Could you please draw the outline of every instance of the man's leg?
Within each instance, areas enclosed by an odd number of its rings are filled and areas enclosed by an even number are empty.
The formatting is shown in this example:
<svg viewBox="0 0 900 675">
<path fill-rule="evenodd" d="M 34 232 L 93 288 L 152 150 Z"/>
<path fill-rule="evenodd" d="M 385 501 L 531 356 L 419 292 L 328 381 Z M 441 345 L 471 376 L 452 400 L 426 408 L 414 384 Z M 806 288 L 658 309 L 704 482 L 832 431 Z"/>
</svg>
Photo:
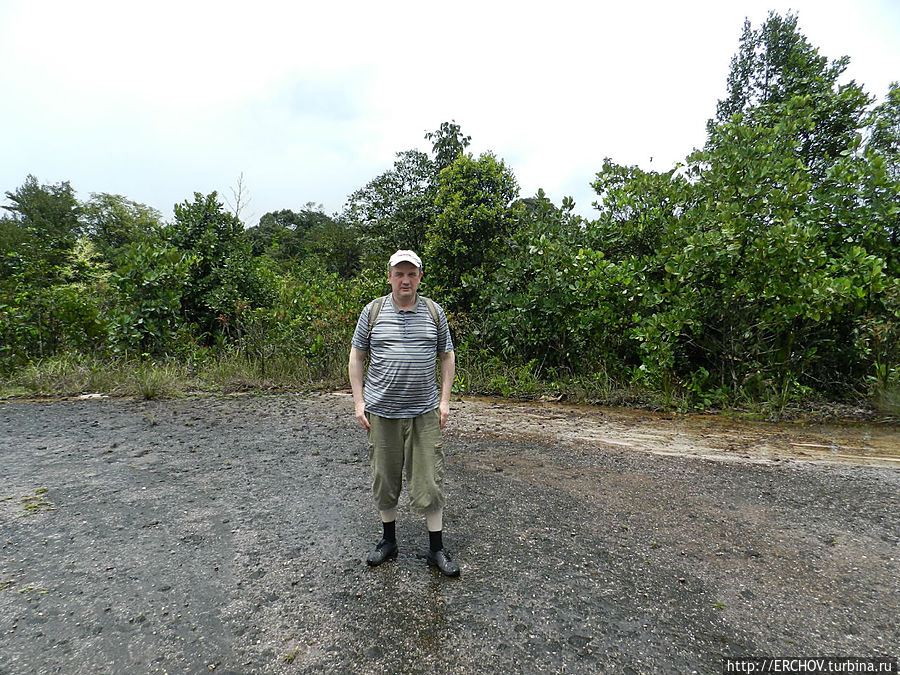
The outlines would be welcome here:
<svg viewBox="0 0 900 675">
<path fill-rule="evenodd" d="M 432 554 L 443 548 L 442 535 L 442 509 L 437 510 L 426 514 L 426 524 L 429 535 L 429 547 Z"/>
<path fill-rule="evenodd" d="M 426 524 L 429 532 L 438 532 L 442 531 L 442 516 L 443 510 L 439 509 L 426 514 Z"/>
<path fill-rule="evenodd" d="M 454 577 L 460 575 L 460 570 L 458 565 L 444 548 L 442 538 L 442 510 L 439 510 L 426 514 L 426 523 L 429 535 L 429 552 L 427 558 L 430 565 L 437 566 L 444 575 Z"/>
<path fill-rule="evenodd" d="M 427 558 L 429 564 L 437 566 L 444 575 L 457 577 L 461 571 L 444 548 L 442 538 L 443 524 L 442 519 L 444 499 L 443 489 L 444 459 L 441 436 L 439 411 L 435 410 L 424 414 L 415 419 L 407 448 L 406 468 L 411 498 L 414 507 L 425 512 L 426 524 L 429 534 L 429 551 Z"/>
<path fill-rule="evenodd" d="M 399 495 L 402 488 L 403 449 L 401 421 L 382 418 L 375 415 L 369 415 L 370 428 L 369 435 L 370 466 L 372 475 L 373 495 L 380 514 L 383 530 L 383 536 L 376 546 L 368 555 L 366 561 L 371 566 L 377 566 L 389 559 L 396 558 L 398 550 L 395 528 Z"/>
<path fill-rule="evenodd" d="M 397 508 L 395 508 L 379 511 L 383 529 L 383 539 L 396 543 L 396 526 Z"/>
</svg>

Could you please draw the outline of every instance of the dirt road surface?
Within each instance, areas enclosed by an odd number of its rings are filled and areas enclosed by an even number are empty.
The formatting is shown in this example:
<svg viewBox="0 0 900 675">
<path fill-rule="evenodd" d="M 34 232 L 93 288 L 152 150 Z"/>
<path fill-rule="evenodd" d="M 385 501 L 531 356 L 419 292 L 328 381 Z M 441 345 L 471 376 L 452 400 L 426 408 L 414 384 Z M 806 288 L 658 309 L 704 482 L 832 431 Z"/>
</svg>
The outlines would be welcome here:
<svg viewBox="0 0 900 675">
<path fill-rule="evenodd" d="M 24 673 L 722 673 L 723 658 L 745 656 L 900 656 L 900 437 L 896 427 L 776 425 L 622 410 L 472 401 L 455 402 L 445 438 L 448 468 L 445 543 L 463 569 L 460 579 L 444 579 L 420 557 L 428 544 L 423 521 L 400 503 L 398 560 L 373 569 L 362 562 L 381 531 L 369 493 L 366 434 L 356 426 L 347 393 L 140 400 L 10 401 L 0 405 L 0 674 Z"/>
</svg>

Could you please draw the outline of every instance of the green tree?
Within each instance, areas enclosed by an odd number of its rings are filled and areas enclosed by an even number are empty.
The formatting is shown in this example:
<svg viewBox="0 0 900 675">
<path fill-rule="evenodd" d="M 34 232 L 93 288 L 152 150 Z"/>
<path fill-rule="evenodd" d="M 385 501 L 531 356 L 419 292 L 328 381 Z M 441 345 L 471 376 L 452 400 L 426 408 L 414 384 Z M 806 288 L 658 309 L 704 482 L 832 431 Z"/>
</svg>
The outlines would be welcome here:
<svg viewBox="0 0 900 675">
<path fill-rule="evenodd" d="M 484 272 L 483 267 L 493 263 L 503 239 L 512 232 L 517 221 L 516 212 L 509 207 L 518 195 L 518 186 L 512 171 L 490 152 L 482 154 L 476 159 L 470 155 L 461 154 L 440 174 L 435 204 L 439 212 L 428 232 L 424 251 L 428 267 L 428 283 L 439 298 L 450 306 L 462 310 L 468 309 L 476 296 L 478 280 Z"/>
<path fill-rule="evenodd" d="M 868 226 L 837 206 L 858 190 L 852 182 L 829 181 L 813 190 L 813 177 L 794 144 L 796 127 L 808 125 L 814 116 L 800 96 L 782 108 L 785 115 L 773 128 L 744 124 L 739 117 L 716 128 L 708 148 L 689 158 L 691 181 L 682 185 L 684 210 L 674 228 L 669 229 L 650 267 L 656 274 L 646 277 L 642 318 L 631 333 L 641 346 L 645 370 L 658 379 L 669 372 L 697 383 L 710 375 L 706 387 L 724 387 L 733 392 L 746 391 L 786 400 L 802 393 L 802 387 L 815 387 L 823 392 L 847 376 L 859 378 L 845 364 L 861 362 L 847 337 L 855 321 L 871 301 L 877 303 L 886 282 L 883 259 L 850 241 L 836 247 L 830 233 L 863 230 Z"/>
<path fill-rule="evenodd" d="M 424 136 L 432 145 L 432 156 L 417 150 L 410 150 L 398 153 L 394 166 L 349 196 L 342 219 L 359 231 L 360 239 L 366 243 L 366 259 L 371 265 L 381 266 L 385 256 L 398 249 L 411 249 L 421 252 L 425 247 L 429 229 L 437 218 L 438 210 L 436 203 L 441 171 L 452 164 L 471 142 L 471 137 L 463 134 L 460 125 L 453 121 L 442 123 L 438 129 Z"/>
<path fill-rule="evenodd" d="M 432 142 L 433 163 L 437 173 L 449 166 L 464 152 L 471 142 L 471 137 L 462 133 L 460 125 L 452 120 L 448 122 L 443 122 L 438 129 L 433 132 L 426 133 L 425 139 Z"/>
<path fill-rule="evenodd" d="M 175 206 L 175 221 L 164 230 L 164 238 L 169 245 L 190 256 L 193 262 L 190 268 L 188 283 L 180 301 L 183 314 L 186 320 L 197 325 L 206 337 L 231 334 L 236 314 L 251 306 L 264 306 L 270 303 L 272 290 L 261 270 L 254 262 L 242 223 L 236 216 L 225 211 L 214 192 L 204 197 L 201 193 L 195 193 L 193 202 L 187 201 Z"/>
<path fill-rule="evenodd" d="M 261 218 L 258 226 L 245 230 L 254 256 L 266 255 L 279 263 L 286 270 L 301 262 L 308 262 L 343 278 L 350 278 L 361 270 L 362 247 L 359 240 L 359 231 L 341 218 L 333 218 L 322 212 L 322 206 L 310 202 L 299 212 L 284 210 L 268 213 Z"/>
<path fill-rule="evenodd" d="M 362 269 L 363 246 L 357 230 L 352 227 L 342 219 L 333 219 L 329 218 L 315 225 L 307 234 L 305 246 L 309 260 L 328 272 L 335 274 L 344 279 L 355 277 Z"/>
<path fill-rule="evenodd" d="M 109 277 L 114 294 L 114 301 L 109 309 L 109 337 L 115 351 L 145 355 L 163 354 L 177 349 L 176 340 L 182 326 L 182 297 L 188 293 L 191 269 L 198 261 L 195 254 L 178 250 L 157 239 L 142 239 L 122 245 L 118 250 L 117 265 Z"/>
<path fill-rule="evenodd" d="M 810 125 L 797 127 L 794 138 L 799 154 L 814 180 L 821 180 L 827 172 L 827 166 L 844 152 L 854 148 L 860 127 L 871 99 L 856 82 L 837 84 L 850 62 L 846 56 L 830 62 L 799 32 L 797 15 L 789 13 L 783 17 L 772 11 L 761 27 L 754 30 L 749 21 L 745 22 L 738 52 L 732 60 L 727 83 L 727 97 L 718 102 L 716 118 L 708 123 L 710 130 L 739 114 L 744 116 L 749 124 L 775 125 L 782 114 L 782 106 L 799 96 L 805 97 L 813 114 Z"/>
<path fill-rule="evenodd" d="M 710 123 L 706 146 L 688 158 L 686 165 L 663 175 L 606 164 L 595 183 L 600 213 L 591 245 L 607 254 L 609 278 L 619 280 L 631 304 L 628 337 L 637 348 L 636 378 L 662 389 L 678 384 L 700 395 L 744 395 L 784 402 L 814 390 L 834 395 L 862 382 L 878 358 L 884 364 L 896 364 L 897 354 L 886 347 L 884 336 L 894 334 L 897 278 L 891 271 L 891 227 L 897 212 L 898 187 L 875 150 L 860 148 L 869 99 L 857 85 L 837 86 L 835 79 L 846 67 L 845 59 L 830 65 L 796 31 L 796 21 L 772 15 L 759 32 L 745 26 L 741 49 L 732 64 L 728 99 L 720 103 L 718 120 Z"/>
<path fill-rule="evenodd" d="M 885 172 L 895 184 L 900 184 L 900 83 L 894 82 L 890 87 L 885 100 L 875 108 L 868 126 L 869 134 L 866 146 L 867 156 L 871 162 L 883 165 Z M 900 204 L 894 202 L 883 219 L 888 246 L 887 260 L 893 276 L 900 276 Z"/>
<path fill-rule="evenodd" d="M 247 229 L 246 233 L 253 255 L 257 256 L 265 254 L 280 262 L 294 261 L 308 254 L 307 239 L 310 231 L 333 220 L 322 211 L 323 206 L 309 201 L 302 210 L 296 212 L 288 209 L 266 213 L 260 219 L 258 225 Z"/>
<path fill-rule="evenodd" d="M 622 349 L 630 315 L 626 301 L 621 292 L 621 280 L 614 277 L 618 270 L 606 260 L 603 252 L 592 247 L 592 225 L 573 213 L 574 202 L 566 197 L 561 208 L 554 206 L 540 190 L 536 196 L 522 201 L 529 205 L 520 214 L 521 222 L 485 275 L 478 306 L 483 317 L 483 326 L 477 336 L 480 346 L 498 349 L 507 363 L 539 363 L 538 372 L 551 368 L 570 372 L 593 373 L 602 370 L 621 370 Z"/>
<path fill-rule="evenodd" d="M 17 275 L 18 282 L 44 286 L 57 283 L 81 229 L 79 218 L 80 208 L 74 191 L 68 181 L 53 185 L 41 185 L 33 175 L 29 175 L 22 186 L 12 192 L 6 192 L 6 197 L 13 204 L 1 207 L 11 214 L 6 227 L 8 240 L 18 241 L 18 249 L 5 251 L 5 275 Z"/>
<path fill-rule="evenodd" d="M 884 101 L 874 109 L 868 126 L 870 131 L 867 146 L 882 156 L 888 167 L 888 171 L 893 179 L 900 180 L 900 83 L 892 82 Z"/>
<path fill-rule="evenodd" d="M 17 258 L 15 254 L 26 246 L 29 238 L 27 233 L 16 220 L 5 214 L 0 217 L 0 280 L 7 278 L 13 272 Z"/>
<path fill-rule="evenodd" d="M 82 205 L 80 215 L 82 226 L 88 237 L 96 244 L 103 259 L 111 263 L 119 250 L 128 245 L 149 241 L 157 237 L 163 226 L 162 217 L 158 211 L 148 206 L 132 201 L 123 196 L 105 193 L 93 193 L 90 200 Z"/>
<path fill-rule="evenodd" d="M 368 258 L 382 264 L 385 256 L 400 248 L 421 251 L 424 246 L 427 229 L 436 215 L 434 203 L 434 167 L 427 154 L 416 150 L 398 153 L 392 169 L 385 172 L 351 194 L 346 204 L 343 219 L 355 225 L 368 249 Z"/>
<path fill-rule="evenodd" d="M 11 205 L 2 207 L 10 213 L 3 221 L 3 238 L 9 248 L 3 250 L 0 262 L 0 358 L 7 367 L 15 367 L 34 357 L 49 356 L 63 349 L 93 348 L 104 332 L 99 312 L 99 301 L 89 284 L 94 267 L 90 253 L 85 247 L 75 247 L 80 235 L 79 204 L 69 182 L 42 186 L 34 176 L 29 175 L 22 186 L 6 195 Z"/>
</svg>

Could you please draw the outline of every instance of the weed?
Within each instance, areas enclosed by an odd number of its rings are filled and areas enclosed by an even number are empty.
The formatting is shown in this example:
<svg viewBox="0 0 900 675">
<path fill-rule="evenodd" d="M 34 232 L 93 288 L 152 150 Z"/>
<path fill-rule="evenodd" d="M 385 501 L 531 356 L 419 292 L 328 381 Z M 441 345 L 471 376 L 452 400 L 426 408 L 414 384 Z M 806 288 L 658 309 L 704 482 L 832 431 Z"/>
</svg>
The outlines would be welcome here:
<svg viewBox="0 0 900 675">
<path fill-rule="evenodd" d="M 292 663 L 296 658 L 302 651 L 302 648 L 298 646 L 283 656 L 283 660 L 287 663 Z"/>
<path fill-rule="evenodd" d="M 169 364 L 160 364 L 144 363 L 135 370 L 133 378 L 133 387 L 140 396 L 147 400 L 164 396 L 170 396 L 180 392 L 180 384 L 184 379 L 176 366 Z"/>
<path fill-rule="evenodd" d="M 45 588 L 37 586 L 33 584 L 28 585 L 23 587 L 18 590 L 18 594 L 26 594 L 30 593 L 35 592 L 41 595 L 46 595 L 49 591 Z"/>
<path fill-rule="evenodd" d="M 31 496 L 26 495 L 20 499 L 24 506 L 25 514 L 30 515 L 54 510 L 54 505 L 46 499 L 44 495 L 48 491 L 45 487 L 35 491 L 35 495 Z"/>
<path fill-rule="evenodd" d="M 889 421 L 900 421 L 900 384 L 887 387 L 881 391 L 876 400 L 876 406 L 879 412 L 888 418 Z"/>
</svg>

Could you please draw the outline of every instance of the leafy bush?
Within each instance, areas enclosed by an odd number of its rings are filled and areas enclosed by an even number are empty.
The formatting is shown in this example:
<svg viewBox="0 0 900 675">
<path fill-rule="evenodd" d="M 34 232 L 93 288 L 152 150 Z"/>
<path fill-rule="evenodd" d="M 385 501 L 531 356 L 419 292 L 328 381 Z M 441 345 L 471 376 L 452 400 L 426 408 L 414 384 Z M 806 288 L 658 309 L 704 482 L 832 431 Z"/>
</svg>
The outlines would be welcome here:
<svg viewBox="0 0 900 675">
<path fill-rule="evenodd" d="M 111 274 L 110 281 L 115 292 L 115 300 L 110 309 L 110 339 L 115 353 L 160 354 L 172 349 L 181 326 L 182 300 L 189 278 L 190 268 L 197 258 L 168 246 L 161 242 L 148 241 L 124 246 L 119 252 L 115 271 Z"/>
<path fill-rule="evenodd" d="M 237 317 L 238 339 L 236 345 L 265 375 L 273 366 L 282 371 L 291 370 L 288 364 L 303 370 L 305 379 L 344 380 L 351 337 L 364 304 L 383 292 L 384 280 L 374 269 L 350 281 L 342 280 L 338 275 L 324 272 L 311 266 L 297 269 L 294 274 L 281 278 L 273 308 L 258 308 L 241 312 Z"/>
<path fill-rule="evenodd" d="M 628 356 L 623 344 L 624 322 L 628 320 L 629 297 L 626 293 L 633 282 L 630 272 L 609 264 L 602 251 L 590 248 L 590 226 L 572 213 L 573 204 L 569 203 L 562 209 L 557 209 L 541 194 L 531 212 L 524 215 L 518 230 L 507 243 L 505 254 L 498 259 L 480 293 L 484 319 L 483 339 L 507 358 L 524 363 L 535 361 L 543 368 L 562 368 L 580 372 L 603 370 L 621 371 Z"/>
<path fill-rule="evenodd" d="M 237 217 L 224 211 L 214 192 L 206 196 L 195 193 L 193 202 L 186 201 L 175 206 L 175 221 L 162 232 L 165 241 L 191 259 L 180 300 L 181 309 L 185 321 L 198 327 L 204 339 L 211 341 L 236 319 L 235 315 L 245 307 L 269 307 L 272 301 L 272 290 L 250 251 L 250 245 L 244 234 L 243 224 Z"/>
</svg>

